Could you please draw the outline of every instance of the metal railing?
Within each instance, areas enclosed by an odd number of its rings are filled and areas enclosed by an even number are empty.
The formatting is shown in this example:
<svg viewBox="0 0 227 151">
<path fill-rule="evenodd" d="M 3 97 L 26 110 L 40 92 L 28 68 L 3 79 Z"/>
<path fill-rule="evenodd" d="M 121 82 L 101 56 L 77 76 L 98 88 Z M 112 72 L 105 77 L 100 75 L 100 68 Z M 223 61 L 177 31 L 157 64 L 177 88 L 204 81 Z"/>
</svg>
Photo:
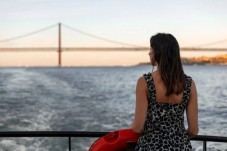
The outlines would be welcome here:
<svg viewBox="0 0 227 151">
<path fill-rule="evenodd" d="M 97 132 L 79 131 L 4 131 L 0 131 L 0 137 L 64 137 L 68 138 L 68 147 L 69 151 L 71 151 L 71 138 L 74 137 L 100 137 L 105 135 L 109 133 L 110 132 Z M 199 135 L 198 135 L 190 140 L 197 141 L 202 141 L 203 143 L 203 151 L 206 151 L 207 149 L 207 142 L 227 142 L 227 137 L 217 136 Z"/>
</svg>

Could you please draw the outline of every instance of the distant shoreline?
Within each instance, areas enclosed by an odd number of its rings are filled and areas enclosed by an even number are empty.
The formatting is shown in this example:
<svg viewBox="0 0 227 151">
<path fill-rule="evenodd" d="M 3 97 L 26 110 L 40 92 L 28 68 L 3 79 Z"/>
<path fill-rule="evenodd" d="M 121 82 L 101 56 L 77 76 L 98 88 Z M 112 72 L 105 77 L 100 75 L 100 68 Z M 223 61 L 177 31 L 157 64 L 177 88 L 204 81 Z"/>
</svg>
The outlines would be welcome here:
<svg viewBox="0 0 227 151">
<path fill-rule="evenodd" d="M 214 65 L 227 66 L 227 54 L 223 54 L 225 55 L 220 55 L 212 57 L 204 57 L 186 58 L 181 58 L 183 66 L 184 65 Z M 97 66 L 96 65 L 92 66 L 74 66 L 64 65 L 60 67 L 56 65 L 57 66 L 38 66 L 40 65 L 34 66 L 0 66 L 0 68 L 55 68 L 53 67 L 60 68 L 79 68 L 92 67 L 96 68 L 103 67 L 131 67 L 136 66 L 151 65 L 151 63 L 149 62 L 143 62 L 133 65 L 124 66 L 119 65 L 107 66 L 103 65 Z"/>
<path fill-rule="evenodd" d="M 188 58 L 181 58 L 182 64 L 185 65 L 227 65 L 227 54 L 223 54 L 225 55 L 220 55 L 213 57 L 205 57 L 203 56 L 204 57 Z M 137 64 L 140 66 L 141 65 L 150 65 L 150 62 L 146 62 L 148 63 L 141 63 Z"/>
</svg>

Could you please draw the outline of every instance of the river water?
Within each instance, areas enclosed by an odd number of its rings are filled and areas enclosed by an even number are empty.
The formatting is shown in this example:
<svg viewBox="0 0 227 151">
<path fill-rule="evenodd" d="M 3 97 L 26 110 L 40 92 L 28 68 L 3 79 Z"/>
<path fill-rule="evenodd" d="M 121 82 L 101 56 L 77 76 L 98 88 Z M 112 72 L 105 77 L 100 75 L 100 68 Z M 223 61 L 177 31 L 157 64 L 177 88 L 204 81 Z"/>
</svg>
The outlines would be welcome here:
<svg viewBox="0 0 227 151">
<path fill-rule="evenodd" d="M 129 126 L 133 118 L 135 105 L 135 88 L 136 82 L 139 76 L 152 70 L 150 66 L 133 66 L 129 67 L 64 67 L 60 68 L 56 67 L 37 68 L 0 68 L 0 131 L 99 131 L 112 131 L 125 128 Z M 206 135 L 227 136 L 227 66 L 184 66 L 185 73 L 191 76 L 194 80 L 196 84 L 198 92 L 199 108 L 199 119 L 200 135 Z M 0 138 L 0 151 L 66 151 L 68 146 L 67 138 Z M 72 138 L 72 150 L 77 151 L 86 151 L 95 139 L 93 138 Z M 208 151 L 222 151 L 227 150 L 227 145 L 223 143 L 208 142 Z M 202 143 L 193 141 L 192 143 L 195 151 L 202 151 Z"/>
</svg>

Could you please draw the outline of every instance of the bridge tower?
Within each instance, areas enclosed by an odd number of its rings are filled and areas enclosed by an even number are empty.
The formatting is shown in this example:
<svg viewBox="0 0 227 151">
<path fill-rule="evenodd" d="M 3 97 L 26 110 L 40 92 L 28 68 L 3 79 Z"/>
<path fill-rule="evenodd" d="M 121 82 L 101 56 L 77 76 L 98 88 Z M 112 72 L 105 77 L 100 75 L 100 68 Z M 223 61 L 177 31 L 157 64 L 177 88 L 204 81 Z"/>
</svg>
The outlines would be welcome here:
<svg viewBox="0 0 227 151">
<path fill-rule="evenodd" d="M 58 26 L 59 33 L 58 42 L 58 65 L 60 68 L 62 64 L 60 63 L 62 62 L 61 58 L 62 60 L 61 55 L 62 51 L 61 42 L 61 23 L 59 23 Z"/>
</svg>

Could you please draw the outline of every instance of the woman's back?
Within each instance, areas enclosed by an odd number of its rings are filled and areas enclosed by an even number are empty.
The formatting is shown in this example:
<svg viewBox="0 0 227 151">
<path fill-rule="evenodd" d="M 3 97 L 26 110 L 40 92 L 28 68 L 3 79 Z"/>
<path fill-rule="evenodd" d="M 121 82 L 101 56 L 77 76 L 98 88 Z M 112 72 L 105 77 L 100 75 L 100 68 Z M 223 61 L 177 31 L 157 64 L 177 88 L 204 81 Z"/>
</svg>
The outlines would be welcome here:
<svg viewBox="0 0 227 151">
<path fill-rule="evenodd" d="M 173 103 L 180 104 L 182 100 L 183 94 L 183 92 L 181 92 L 181 93 L 177 95 L 178 94 L 173 94 L 170 96 L 166 96 L 167 90 L 165 85 L 161 78 L 161 77 L 158 71 L 156 71 L 152 73 L 152 78 L 155 86 L 156 92 L 156 101 L 162 103 L 162 102 L 165 103 Z"/>
<path fill-rule="evenodd" d="M 191 84 L 191 78 L 187 76 L 184 91 L 180 100 L 174 101 L 174 97 L 168 100 L 157 101 L 157 94 L 159 94 L 154 83 L 154 79 L 150 73 L 143 75 L 147 83 L 148 97 L 148 108 L 147 115 L 144 126 L 144 130 L 139 140 L 137 145 L 136 150 L 143 151 L 149 151 L 147 150 L 153 151 L 153 150 L 157 151 L 170 150 L 189 151 L 192 149 L 186 129 L 184 127 L 184 112 L 187 106 L 189 99 Z M 165 91 L 161 91 L 162 94 Z M 161 86 L 158 87 L 161 88 Z"/>
</svg>

